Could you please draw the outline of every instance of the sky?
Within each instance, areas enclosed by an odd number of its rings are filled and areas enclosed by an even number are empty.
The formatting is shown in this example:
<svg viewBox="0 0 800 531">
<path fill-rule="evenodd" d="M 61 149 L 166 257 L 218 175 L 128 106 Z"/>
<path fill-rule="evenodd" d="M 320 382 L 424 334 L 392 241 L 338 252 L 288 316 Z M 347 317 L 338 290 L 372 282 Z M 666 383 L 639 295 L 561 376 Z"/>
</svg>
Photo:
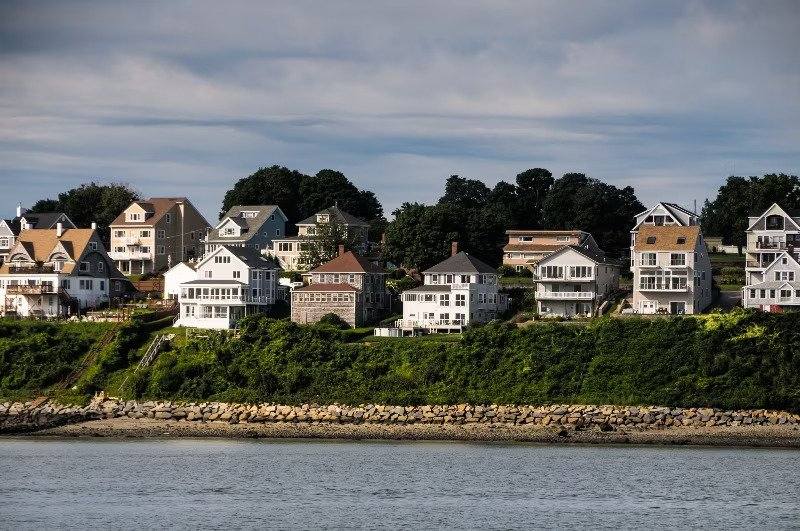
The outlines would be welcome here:
<svg viewBox="0 0 800 531">
<path fill-rule="evenodd" d="M 28 205 L 87 181 L 128 183 L 144 197 L 186 195 L 212 220 L 216 218 L 226 189 L 258 168 L 278 164 L 312 174 L 324 168 L 342 170 L 358 187 L 375 191 L 388 214 L 405 201 L 436 202 L 450 174 L 482 180 L 491 185 L 532 167 L 546 167 L 557 176 L 574 170 L 619 186 L 633 186 L 641 202 L 672 201 L 690 206 L 714 195 L 728 174 L 800 173 L 800 1 L 703 2 L 599 1 L 508 2 L 504 1 L 292 2 L 71 2 L 0 2 L 0 215 L 11 216 L 18 202 Z"/>
</svg>

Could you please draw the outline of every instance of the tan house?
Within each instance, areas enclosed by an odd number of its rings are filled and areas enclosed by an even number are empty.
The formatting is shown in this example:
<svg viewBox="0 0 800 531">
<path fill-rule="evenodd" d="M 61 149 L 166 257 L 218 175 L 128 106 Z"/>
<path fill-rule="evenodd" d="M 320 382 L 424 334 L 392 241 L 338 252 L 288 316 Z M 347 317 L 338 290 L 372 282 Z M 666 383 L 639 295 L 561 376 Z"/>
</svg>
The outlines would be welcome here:
<svg viewBox="0 0 800 531">
<path fill-rule="evenodd" d="M 268 253 L 276 258 L 282 269 L 289 271 L 307 271 L 308 265 L 302 261 L 302 253 L 306 245 L 318 235 L 318 226 L 330 223 L 338 223 L 346 229 L 348 240 L 354 244 L 358 252 L 363 253 L 367 251 L 369 246 L 368 237 L 369 223 L 341 210 L 336 205 L 323 210 L 297 223 L 298 232 L 297 236 L 273 239 Z"/>
<path fill-rule="evenodd" d="M 7 315 L 53 317 L 66 316 L 82 309 L 96 307 L 123 297 L 129 289 L 130 283 L 117 269 L 107 254 L 96 229 L 82 229 L 66 228 L 59 222 L 54 229 L 29 229 L 21 231 L 6 263 L 0 267 L 0 313 Z"/>
<path fill-rule="evenodd" d="M 203 252 L 203 240 L 210 227 L 206 220 L 186 197 L 175 198 L 154 198 L 134 202 L 121 213 L 110 225 L 111 235 L 109 256 L 113 259 L 120 270 L 127 275 L 165 270 L 177 263 L 202 256 Z"/>
<path fill-rule="evenodd" d="M 559 250 L 565 246 L 571 245 L 583 248 L 593 253 L 601 252 L 593 237 L 588 232 L 577 230 L 509 230 L 505 232 L 508 237 L 508 241 L 503 250 L 503 265 L 514 268 L 518 271 L 525 269 L 533 269 L 541 259 Z"/>
<path fill-rule="evenodd" d="M 706 309 L 712 303 L 712 272 L 706 244 L 699 226 L 663 225 L 641 225 L 638 229 L 631 257 L 631 269 L 633 273 L 633 294 L 632 307 L 635 312 L 643 314 L 665 313 L 674 314 L 696 314 Z"/>
<path fill-rule="evenodd" d="M 333 313 L 355 328 L 376 321 L 390 308 L 390 299 L 386 289 L 386 272 L 352 251 L 345 252 L 340 247 L 340 255 L 308 273 L 309 285 L 293 290 L 291 297 L 291 320 L 303 324 L 317 322 L 326 314 Z"/>
</svg>

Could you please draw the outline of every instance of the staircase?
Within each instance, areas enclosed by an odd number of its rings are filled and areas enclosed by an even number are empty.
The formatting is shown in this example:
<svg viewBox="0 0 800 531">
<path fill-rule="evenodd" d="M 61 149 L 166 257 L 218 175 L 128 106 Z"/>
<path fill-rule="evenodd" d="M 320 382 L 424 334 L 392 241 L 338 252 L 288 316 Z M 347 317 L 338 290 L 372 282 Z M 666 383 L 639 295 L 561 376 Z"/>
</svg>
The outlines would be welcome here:
<svg viewBox="0 0 800 531">
<path fill-rule="evenodd" d="M 153 340 L 132 374 L 136 374 L 142 369 L 151 365 L 164 345 L 170 342 L 176 336 L 173 334 L 159 334 Z M 131 374 L 128 374 L 120 385 L 118 390 L 120 394 Z"/>
</svg>

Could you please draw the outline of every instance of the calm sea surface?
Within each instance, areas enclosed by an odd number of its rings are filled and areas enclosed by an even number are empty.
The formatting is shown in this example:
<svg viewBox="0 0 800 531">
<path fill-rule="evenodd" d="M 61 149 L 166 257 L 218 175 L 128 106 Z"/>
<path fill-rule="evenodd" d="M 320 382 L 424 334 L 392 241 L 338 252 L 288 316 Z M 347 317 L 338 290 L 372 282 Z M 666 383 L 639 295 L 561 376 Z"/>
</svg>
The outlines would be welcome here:
<svg viewBox="0 0 800 531">
<path fill-rule="evenodd" d="M 497 444 L 216 440 L 46 440 L 0 439 L 0 525 L 3 529 L 82 528 L 343 528 L 655 528 L 694 527 L 772 529 L 800 527 L 800 452 L 789 450 L 517 445 Z"/>
</svg>

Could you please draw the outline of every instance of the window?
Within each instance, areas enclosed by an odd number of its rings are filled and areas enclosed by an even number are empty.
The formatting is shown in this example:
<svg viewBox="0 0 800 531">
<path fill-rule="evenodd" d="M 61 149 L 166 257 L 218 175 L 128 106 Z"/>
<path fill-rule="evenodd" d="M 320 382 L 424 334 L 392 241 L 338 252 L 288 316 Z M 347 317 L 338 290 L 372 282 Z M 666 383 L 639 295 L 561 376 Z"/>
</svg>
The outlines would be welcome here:
<svg viewBox="0 0 800 531">
<path fill-rule="evenodd" d="M 140 252 L 144 254 L 149 254 L 150 252 L 150 247 L 148 246 L 141 246 L 140 248 Z"/>
<path fill-rule="evenodd" d="M 104 280 L 100 280 L 99 283 L 99 288 L 101 291 L 105 291 L 105 282 Z"/>
<path fill-rule="evenodd" d="M 63 260 L 57 260 L 53 262 L 53 265 L 54 271 L 62 271 L 64 262 Z"/>
<path fill-rule="evenodd" d="M 127 216 L 127 221 L 132 222 L 140 221 L 142 219 L 140 213 L 128 213 Z"/>
<path fill-rule="evenodd" d="M 440 295 L 440 305 L 443 306 L 449 306 L 450 304 L 450 295 L 448 294 L 444 294 Z"/>
<path fill-rule="evenodd" d="M 113 235 L 115 236 L 113 237 L 124 237 L 125 235 L 125 231 L 123 230 L 115 230 Z"/>
<path fill-rule="evenodd" d="M 765 226 L 767 230 L 784 230 L 784 221 L 783 216 L 779 215 L 771 215 L 766 217 Z"/>
<path fill-rule="evenodd" d="M 756 290 L 754 289 L 750 289 L 750 298 L 756 298 Z"/>
<path fill-rule="evenodd" d="M 164 245 L 161 245 L 157 246 L 157 254 L 162 255 L 166 254 L 165 253 L 165 247 Z"/>
<path fill-rule="evenodd" d="M 793 271 L 774 271 L 774 277 L 776 281 L 794 281 L 795 275 Z"/>
<path fill-rule="evenodd" d="M 540 266 L 540 273 L 543 278 L 563 278 L 563 266 Z"/>
<path fill-rule="evenodd" d="M 670 258 L 670 264 L 673 266 L 685 266 L 686 264 L 685 257 L 685 253 L 671 253 Z"/>
<path fill-rule="evenodd" d="M 164 239 L 166 235 L 166 234 L 165 230 L 161 229 L 157 231 L 157 238 L 162 239 Z"/>
<path fill-rule="evenodd" d="M 780 292 L 780 297 L 783 299 L 787 299 L 791 298 L 792 294 L 792 291 L 788 289 L 781 289 Z"/>
<path fill-rule="evenodd" d="M 66 279 L 62 280 L 62 288 L 69 290 L 71 285 L 70 279 Z"/>
<path fill-rule="evenodd" d="M 99 272 L 103 272 L 105 269 L 105 264 L 102 262 L 98 262 L 97 267 L 97 271 Z M 60 268 L 59 269 L 60 271 Z"/>
<path fill-rule="evenodd" d="M 460 282 L 463 283 L 470 283 L 470 276 L 468 275 L 461 275 L 460 278 Z"/>
<path fill-rule="evenodd" d="M 648 236 L 646 239 L 646 244 L 651 244 L 651 245 L 656 243 L 656 237 L 654 236 Z"/>
<path fill-rule="evenodd" d="M 234 279 L 238 279 L 241 278 L 241 272 L 237 270 L 232 272 L 232 276 Z"/>
<path fill-rule="evenodd" d="M 165 222 L 167 223 L 171 223 L 172 219 L 172 214 L 170 213 L 166 213 L 165 216 Z"/>
<path fill-rule="evenodd" d="M 570 277 L 575 278 L 592 278 L 592 267 L 588 266 L 570 266 Z"/>
<path fill-rule="evenodd" d="M 89 272 L 90 270 L 90 263 L 85 261 L 82 261 L 79 266 L 79 271 L 84 272 Z"/>
<path fill-rule="evenodd" d="M 568 242 L 570 238 L 569 236 L 557 236 L 556 239 L 557 242 Z"/>
<path fill-rule="evenodd" d="M 144 230 L 140 231 L 140 237 L 143 238 L 149 238 L 151 235 L 151 231 L 149 230 Z"/>
<path fill-rule="evenodd" d="M 678 237 L 676 241 L 677 244 L 682 245 L 686 243 L 686 238 L 684 237 Z"/>
<path fill-rule="evenodd" d="M 462 307 L 466 305 L 466 298 L 465 294 L 456 294 L 455 299 L 455 306 L 462 306 Z"/>
<path fill-rule="evenodd" d="M 204 278 L 210 279 L 211 277 L 212 279 L 213 271 L 209 270 L 206 270 L 205 272 L 204 270 Z"/>
<path fill-rule="evenodd" d="M 97 251 L 98 247 L 98 244 L 99 243 L 91 241 L 93 242 L 89 242 L 89 247 L 91 251 Z"/>
<path fill-rule="evenodd" d="M 533 237 L 531 236 L 519 236 L 518 239 L 519 242 L 531 242 L 533 241 Z"/>
<path fill-rule="evenodd" d="M 656 253 L 641 253 L 641 265 L 646 266 L 656 266 Z"/>
</svg>

